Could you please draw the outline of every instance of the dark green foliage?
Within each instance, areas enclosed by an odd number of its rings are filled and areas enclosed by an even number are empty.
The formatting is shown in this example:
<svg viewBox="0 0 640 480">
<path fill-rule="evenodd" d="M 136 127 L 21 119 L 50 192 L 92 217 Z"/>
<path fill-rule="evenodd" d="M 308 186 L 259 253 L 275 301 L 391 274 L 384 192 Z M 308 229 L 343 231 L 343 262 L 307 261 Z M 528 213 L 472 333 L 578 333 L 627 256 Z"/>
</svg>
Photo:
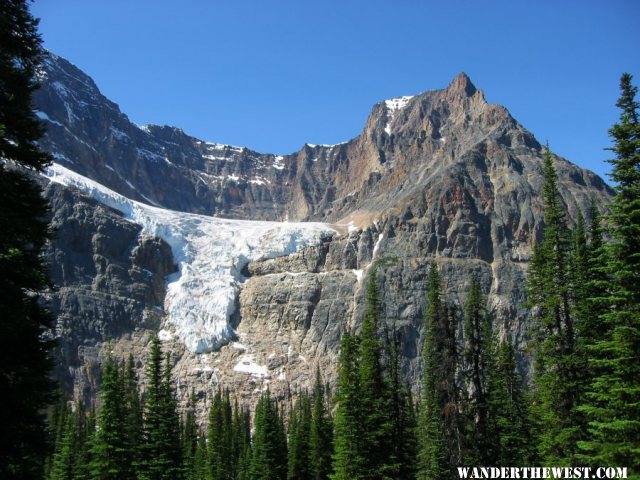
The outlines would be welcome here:
<svg viewBox="0 0 640 480">
<path fill-rule="evenodd" d="M 469 391 L 466 412 L 465 411 L 468 427 L 466 465 L 496 465 L 497 450 L 494 420 L 490 414 L 489 407 L 487 376 L 490 367 L 493 363 L 492 354 L 492 331 L 491 318 L 486 310 L 486 302 L 482 294 L 480 283 L 474 274 L 471 284 L 465 308 L 464 331 L 465 344 L 464 357 L 466 368 L 466 377 Z"/>
<path fill-rule="evenodd" d="M 325 398 L 325 389 L 322 383 L 319 367 L 317 367 L 313 394 L 312 419 L 309 435 L 309 441 L 311 469 L 311 478 L 315 480 L 322 480 L 327 479 L 331 471 L 331 453 L 333 448 L 332 425 Z"/>
<path fill-rule="evenodd" d="M 332 468 L 334 472 L 329 476 L 334 480 L 364 479 L 363 473 L 369 460 L 363 454 L 362 418 L 363 414 L 360 401 L 359 374 L 359 344 L 358 339 L 347 332 L 342 335 L 338 369 L 338 381 L 336 397 L 337 405 L 334 426 L 334 447 Z"/>
<path fill-rule="evenodd" d="M 224 395 L 219 390 L 214 396 L 210 411 L 208 431 L 209 467 L 208 467 L 213 479 L 217 479 L 224 480 L 233 478 L 234 466 L 236 462 L 232 455 L 233 451 L 232 410 L 229 398 L 228 391 Z"/>
<path fill-rule="evenodd" d="M 24 169 L 41 170 L 49 161 L 49 156 L 39 150 L 37 143 L 44 130 L 32 111 L 32 94 L 37 87 L 35 72 L 43 53 L 37 30 L 37 22 L 30 14 L 25 1 L 0 1 L 0 272 L 0 393 L 0 423 L 2 430 L 0 437 L 0 478 L 42 478 L 44 459 L 48 451 L 45 417 L 46 408 L 51 402 L 53 385 L 49 378 L 51 364 L 47 354 L 52 344 L 41 336 L 51 325 L 51 318 L 41 305 L 37 295 L 49 285 L 40 254 L 48 235 L 46 220 L 47 206 L 40 189 L 26 173 Z"/>
<path fill-rule="evenodd" d="M 287 445 L 284 425 L 275 400 L 271 398 L 269 391 L 262 395 L 257 404 L 255 414 L 251 459 L 249 467 L 249 480 L 285 480 L 287 476 Z"/>
<path fill-rule="evenodd" d="M 364 317 L 360 339 L 359 359 L 358 363 L 359 385 L 359 399 L 361 412 L 362 444 L 362 455 L 368 459 L 366 466 L 362 473 L 365 478 L 386 478 L 394 473 L 392 465 L 395 461 L 389 457 L 393 451 L 393 447 L 391 443 L 393 426 L 389 418 L 390 402 L 390 393 L 385 377 L 382 361 L 383 354 L 382 347 L 378 332 L 380 305 L 376 271 L 373 269 L 367 285 L 367 309 Z"/>
<path fill-rule="evenodd" d="M 616 194 L 611 206 L 611 214 L 607 217 L 609 234 L 612 240 L 606 249 L 607 266 L 606 270 L 608 274 L 606 308 L 600 316 L 603 332 L 599 338 L 594 338 L 589 348 L 591 355 L 590 367 L 594 372 L 585 401 L 581 409 L 587 415 L 589 438 L 580 443 L 583 461 L 595 465 L 623 465 L 630 468 L 637 479 L 640 475 L 640 386 L 640 127 L 638 119 L 637 87 L 631 85 L 632 77 L 628 74 L 623 74 L 620 83 L 621 95 L 616 105 L 621 109 L 620 121 L 608 131 L 614 142 L 615 158 L 609 162 L 613 165 L 612 179 L 616 182 Z"/>
<path fill-rule="evenodd" d="M 154 337 L 147 365 L 147 389 L 144 409 L 143 432 L 141 451 L 141 463 L 138 474 L 142 479 L 157 480 L 181 479 L 182 470 L 179 419 L 176 409 L 176 400 L 170 378 L 170 368 L 168 360 L 163 371 L 162 366 L 162 357 L 159 339 Z"/>
<path fill-rule="evenodd" d="M 495 456 L 492 464 L 501 466 L 520 465 L 528 465 L 533 463 L 533 446 L 528 419 L 528 402 L 522 389 L 522 382 L 517 370 L 516 353 L 512 344 L 506 340 L 501 342 L 494 342 L 492 359 L 487 372 L 487 397 L 489 416 L 493 424 L 493 449 Z"/>
<path fill-rule="evenodd" d="M 182 451 L 184 474 L 185 480 L 198 480 L 198 473 L 200 469 L 200 465 L 195 464 L 203 459 L 197 459 L 197 452 L 200 439 L 200 430 L 196 423 L 195 416 L 195 394 L 192 392 L 186 411 L 182 429 Z"/>
<path fill-rule="evenodd" d="M 235 460 L 234 465 L 233 478 L 240 480 L 249 478 L 249 467 L 251 456 L 251 423 L 250 414 L 247 409 L 239 409 L 237 401 L 234 403 L 233 416 L 233 428 L 232 455 Z"/>
<path fill-rule="evenodd" d="M 311 401 L 307 392 L 303 392 L 299 397 L 290 414 L 288 441 L 288 473 L 287 478 L 290 480 L 304 480 L 313 478 L 312 471 L 313 466 L 311 460 L 310 440 L 312 413 L 311 406 Z"/>
<path fill-rule="evenodd" d="M 543 191 L 545 214 L 545 223 L 542 242 L 536 245 L 529 270 L 528 287 L 530 303 L 534 308 L 534 332 L 536 353 L 534 374 L 535 384 L 532 412 L 538 426 L 537 431 L 540 458 L 547 464 L 554 465 L 576 465 L 577 442 L 584 433 L 583 422 L 577 408 L 581 393 L 580 362 L 576 350 L 576 335 L 574 305 L 571 297 L 572 285 L 568 261 L 571 255 L 570 240 L 557 184 L 556 175 L 551 154 L 547 148 L 544 155 L 544 186 Z"/>
<path fill-rule="evenodd" d="M 455 362 L 452 370 L 449 348 L 450 338 L 449 315 L 441 296 L 441 282 L 437 268 L 435 264 L 430 267 L 427 290 L 427 300 L 425 310 L 425 319 L 424 338 L 422 350 L 423 360 L 423 377 L 421 409 L 418 431 L 420 444 L 418 459 L 418 479 L 452 479 L 450 458 L 452 454 L 447 435 L 451 416 L 455 414 L 456 407 L 450 395 L 451 376 L 455 374 Z"/>
<path fill-rule="evenodd" d="M 389 355 L 389 362 L 388 377 L 390 401 L 388 414 L 390 418 L 391 428 L 389 444 L 390 444 L 390 452 L 386 475 L 395 479 L 414 479 L 417 471 L 416 461 L 418 447 L 416 433 L 417 422 L 415 408 L 410 390 L 402 379 L 400 367 L 399 338 L 394 334 L 387 348 Z"/>
<path fill-rule="evenodd" d="M 108 357 L 103 368 L 103 376 L 101 388 L 101 405 L 98 416 L 97 427 L 91 449 L 91 462 L 90 466 L 91 478 L 103 480 L 131 479 L 135 477 L 127 440 L 127 434 L 125 426 L 125 406 L 122 400 L 124 396 L 123 383 L 119 368 L 113 359 Z"/>
<path fill-rule="evenodd" d="M 64 416 L 65 420 L 61 430 L 60 435 L 56 443 L 54 453 L 52 458 L 50 474 L 46 477 L 51 480 L 73 480 L 75 456 L 77 445 L 77 437 L 75 417 L 69 412 Z"/>
</svg>

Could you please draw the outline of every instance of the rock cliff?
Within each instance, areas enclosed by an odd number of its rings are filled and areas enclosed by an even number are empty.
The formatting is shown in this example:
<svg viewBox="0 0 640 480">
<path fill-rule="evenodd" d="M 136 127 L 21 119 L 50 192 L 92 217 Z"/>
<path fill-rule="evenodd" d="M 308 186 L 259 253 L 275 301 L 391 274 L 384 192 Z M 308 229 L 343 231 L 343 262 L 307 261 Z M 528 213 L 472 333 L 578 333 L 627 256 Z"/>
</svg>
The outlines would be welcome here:
<svg viewBox="0 0 640 480">
<path fill-rule="evenodd" d="M 527 311 L 523 308 L 525 273 L 533 242 L 540 237 L 542 225 L 542 146 L 503 106 L 490 104 L 464 73 L 457 76 L 447 88 L 383 101 L 374 106 L 361 135 L 341 145 L 306 145 L 291 155 L 260 154 L 247 149 L 198 140 L 173 127 L 136 126 L 111 102 L 102 96 L 92 80 L 65 60 L 51 53 L 41 71 L 43 85 L 36 97 L 37 113 L 49 128 L 42 144 L 61 165 L 128 198 L 164 209 L 237 219 L 326 222 L 336 233 L 288 256 L 244 262 L 234 312 L 229 319 L 235 338 L 214 351 L 194 355 L 175 334 L 163 337 L 175 360 L 174 374 L 183 399 L 194 389 L 202 398 L 216 385 L 226 386 L 250 403 L 265 386 L 283 398 L 307 386 L 317 363 L 333 382 L 340 335 L 347 329 L 358 329 L 362 312 L 364 286 L 375 263 L 384 300 L 387 327 L 401 332 L 404 374 L 414 383 L 419 379 L 423 297 L 428 264 L 438 263 L 454 303 L 462 306 L 472 273 L 480 275 L 499 331 L 521 345 L 527 341 Z M 75 189 L 51 183 L 45 190 L 53 205 L 53 223 L 58 232 L 48 252 L 57 289 L 52 295 L 52 307 L 58 319 L 60 373 L 77 394 L 90 398 L 96 386 L 95 369 L 107 347 L 119 354 L 131 351 L 142 366 L 149 337 L 166 325 L 165 278 L 179 267 L 169 244 L 143 233 L 143 229 Z M 578 212 L 586 213 L 592 198 L 604 209 L 613 192 L 598 176 L 556 156 L 560 192 L 572 222 Z"/>
</svg>

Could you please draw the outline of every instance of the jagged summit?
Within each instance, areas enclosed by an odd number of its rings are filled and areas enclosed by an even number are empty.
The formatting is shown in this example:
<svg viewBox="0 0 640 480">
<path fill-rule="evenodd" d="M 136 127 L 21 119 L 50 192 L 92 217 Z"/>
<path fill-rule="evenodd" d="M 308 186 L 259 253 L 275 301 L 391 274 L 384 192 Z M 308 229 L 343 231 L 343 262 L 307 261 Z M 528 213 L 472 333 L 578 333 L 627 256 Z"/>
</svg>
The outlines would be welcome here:
<svg viewBox="0 0 640 480">
<path fill-rule="evenodd" d="M 467 74 L 463 72 L 459 72 L 454 78 L 447 88 L 448 91 L 453 91 L 464 92 L 467 96 L 471 97 L 476 93 L 477 89 Z"/>
</svg>

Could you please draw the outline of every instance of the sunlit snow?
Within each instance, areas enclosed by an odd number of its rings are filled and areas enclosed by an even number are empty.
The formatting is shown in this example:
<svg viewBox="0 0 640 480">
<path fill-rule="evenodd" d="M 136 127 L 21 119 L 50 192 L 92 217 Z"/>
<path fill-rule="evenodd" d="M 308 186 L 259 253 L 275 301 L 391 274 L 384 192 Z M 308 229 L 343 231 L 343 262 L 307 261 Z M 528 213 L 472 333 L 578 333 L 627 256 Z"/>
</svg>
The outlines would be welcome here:
<svg viewBox="0 0 640 480">
<path fill-rule="evenodd" d="M 144 234 L 160 237 L 171 246 L 173 256 L 179 267 L 177 273 L 169 276 L 164 308 L 167 323 L 173 327 L 176 336 L 181 339 L 189 350 L 195 353 L 204 353 L 215 349 L 228 342 L 233 336 L 233 329 L 229 320 L 235 310 L 238 290 L 243 279 L 241 270 L 250 261 L 272 258 L 292 253 L 303 247 L 318 244 L 325 238 L 336 232 L 329 225 L 321 223 L 280 223 L 276 222 L 231 220 L 173 211 L 151 206 L 131 200 L 85 177 L 54 163 L 46 172 L 51 181 L 75 187 L 102 203 L 121 212 L 126 219 L 141 226 Z"/>
<path fill-rule="evenodd" d="M 389 136 L 391 133 L 391 123 L 395 115 L 395 112 L 400 110 L 406 107 L 408 103 L 414 96 L 404 96 L 385 100 L 384 102 L 387 109 L 387 118 L 388 120 L 384 130 Z"/>
</svg>

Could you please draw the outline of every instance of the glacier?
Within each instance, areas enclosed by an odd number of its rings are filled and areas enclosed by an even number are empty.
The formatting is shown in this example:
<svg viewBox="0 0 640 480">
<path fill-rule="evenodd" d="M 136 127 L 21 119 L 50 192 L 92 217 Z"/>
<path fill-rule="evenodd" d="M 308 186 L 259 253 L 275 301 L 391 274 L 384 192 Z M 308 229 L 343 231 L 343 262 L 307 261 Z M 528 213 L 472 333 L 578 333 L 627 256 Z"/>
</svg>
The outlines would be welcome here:
<svg viewBox="0 0 640 480">
<path fill-rule="evenodd" d="M 306 222 L 300 223 L 234 220 L 174 211 L 144 204 L 127 198 L 100 184 L 53 162 L 45 171 L 45 175 L 50 181 L 76 188 L 104 205 L 121 212 L 125 219 L 142 227 L 142 233 L 163 239 L 171 248 L 178 271 L 167 278 L 167 287 L 164 308 L 166 326 L 170 326 L 176 336 L 193 354 L 206 353 L 219 348 L 234 338 L 234 331 L 229 319 L 236 309 L 236 300 L 243 281 L 242 269 L 248 262 L 273 258 L 293 253 L 304 247 L 316 245 L 335 234 L 336 230 L 326 223 Z M 162 331 L 165 339 L 168 332 Z"/>
</svg>

